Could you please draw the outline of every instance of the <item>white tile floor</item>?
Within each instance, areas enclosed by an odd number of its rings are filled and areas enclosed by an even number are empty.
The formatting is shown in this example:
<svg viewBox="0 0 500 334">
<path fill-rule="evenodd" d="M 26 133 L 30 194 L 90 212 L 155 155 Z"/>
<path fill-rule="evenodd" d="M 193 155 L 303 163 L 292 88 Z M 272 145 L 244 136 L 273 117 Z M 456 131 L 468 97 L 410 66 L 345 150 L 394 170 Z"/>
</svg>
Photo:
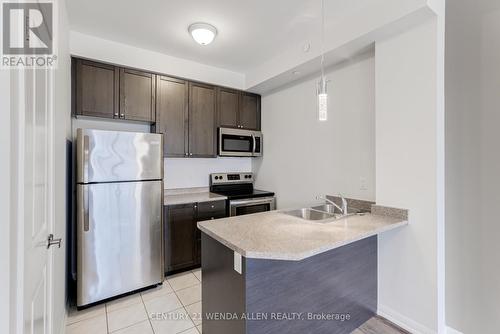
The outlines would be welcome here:
<svg viewBox="0 0 500 334">
<path fill-rule="evenodd" d="M 66 329 L 67 334 L 156 334 L 198 334 L 202 332 L 201 316 L 201 272 L 200 269 L 168 277 L 160 287 L 125 297 L 81 311 L 72 308 L 68 317 Z"/>
</svg>

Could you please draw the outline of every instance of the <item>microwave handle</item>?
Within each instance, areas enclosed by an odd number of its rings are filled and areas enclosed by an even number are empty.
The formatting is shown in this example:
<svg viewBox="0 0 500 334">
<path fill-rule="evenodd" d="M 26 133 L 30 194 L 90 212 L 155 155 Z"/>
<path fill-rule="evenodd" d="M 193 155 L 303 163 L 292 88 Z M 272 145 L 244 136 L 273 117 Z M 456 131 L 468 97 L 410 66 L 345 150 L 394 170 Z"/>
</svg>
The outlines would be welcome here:
<svg viewBox="0 0 500 334">
<path fill-rule="evenodd" d="M 252 154 L 255 154 L 256 152 L 256 140 L 255 135 L 252 134 L 253 147 L 252 148 Z"/>
</svg>

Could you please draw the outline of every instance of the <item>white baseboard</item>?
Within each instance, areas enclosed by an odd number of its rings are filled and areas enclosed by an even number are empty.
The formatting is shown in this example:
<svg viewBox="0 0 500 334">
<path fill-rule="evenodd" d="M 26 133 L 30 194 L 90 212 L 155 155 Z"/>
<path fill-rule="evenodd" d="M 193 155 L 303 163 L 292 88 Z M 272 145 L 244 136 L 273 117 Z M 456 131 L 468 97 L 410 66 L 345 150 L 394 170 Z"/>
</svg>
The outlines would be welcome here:
<svg viewBox="0 0 500 334">
<path fill-rule="evenodd" d="M 451 327 L 446 327 L 446 334 L 463 334 L 463 333 Z"/>
<path fill-rule="evenodd" d="M 435 330 L 430 329 L 423 325 L 397 312 L 390 308 L 386 307 L 382 305 L 378 305 L 378 309 L 377 314 L 386 319 L 392 322 L 402 328 L 414 334 L 438 334 Z M 456 333 L 452 333 L 448 332 L 448 334 L 458 334 Z"/>
</svg>

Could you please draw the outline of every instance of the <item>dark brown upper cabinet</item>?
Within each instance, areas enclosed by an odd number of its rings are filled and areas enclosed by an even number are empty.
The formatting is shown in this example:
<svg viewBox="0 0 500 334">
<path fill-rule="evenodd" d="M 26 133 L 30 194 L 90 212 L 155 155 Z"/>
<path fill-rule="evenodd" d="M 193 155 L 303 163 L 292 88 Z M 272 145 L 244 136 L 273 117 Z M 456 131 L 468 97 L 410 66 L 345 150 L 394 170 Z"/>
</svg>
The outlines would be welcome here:
<svg viewBox="0 0 500 334">
<path fill-rule="evenodd" d="M 220 87 L 217 90 L 217 96 L 218 126 L 225 127 L 232 127 L 253 130 L 260 130 L 260 96 L 256 94 L 248 93 Z"/>
<path fill-rule="evenodd" d="M 260 130 L 260 114 L 261 100 L 259 95 L 245 92 L 242 92 L 240 98 L 239 121 L 240 128 L 255 130 Z"/>
<path fill-rule="evenodd" d="M 188 152 L 188 93 L 189 85 L 187 81 L 163 76 L 157 76 L 156 116 L 156 123 L 154 129 L 155 132 L 164 134 L 164 155 L 168 157 L 182 157 L 187 156 Z"/>
<path fill-rule="evenodd" d="M 164 157 L 217 157 L 217 126 L 240 128 L 252 130 L 260 130 L 260 95 L 232 89 L 165 76 L 159 74 L 76 58 L 72 58 L 72 93 L 72 107 L 76 115 L 147 122 L 151 123 L 151 131 L 164 134 Z"/>
<path fill-rule="evenodd" d="M 109 118 L 119 118 L 119 105 L 118 101 L 119 93 L 119 72 L 117 67 L 110 65 L 93 62 L 85 60 L 77 59 L 74 64 L 76 68 L 76 72 L 74 80 L 75 88 L 75 115 L 82 115 Z"/>
<path fill-rule="evenodd" d="M 156 75 L 150 73 L 134 70 L 121 68 L 120 73 L 120 118 L 128 120 L 138 121 L 155 122 L 155 97 L 156 91 L 155 87 L 156 83 Z"/>
<path fill-rule="evenodd" d="M 189 157 L 216 157 L 217 153 L 216 146 L 216 89 L 214 86 L 190 82 L 189 88 Z"/>
<path fill-rule="evenodd" d="M 238 127 L 239 115 L 239 100 L 240 92 L 238 91 L 220 87 L 217 90 L 217 94 L 218 116 L 219 120 L 218 122 L 219 126 L 226 127 Z"/>
</svg>

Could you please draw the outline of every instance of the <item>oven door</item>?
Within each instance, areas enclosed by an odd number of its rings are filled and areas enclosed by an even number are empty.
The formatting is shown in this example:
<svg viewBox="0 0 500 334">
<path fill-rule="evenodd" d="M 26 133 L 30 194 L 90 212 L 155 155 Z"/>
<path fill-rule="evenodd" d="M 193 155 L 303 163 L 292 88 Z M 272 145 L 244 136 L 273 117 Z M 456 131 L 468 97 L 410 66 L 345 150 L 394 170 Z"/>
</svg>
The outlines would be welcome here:
<svg viewBox="0 0 500 334">
<path fill-rule="evenodd" d="M 261 155 L 261 132 L 256 131 L 228 128 L 219 128 L 218 145 L 218 156 L 228 156 L 251 157 L 256 155 Z"/>
<path fill-rule="evenodd" d="M 246 199 L 236 200 L 232 200 L 229 202 L 230 216 L 236 216 L 268 211 L 275 210 L 276 204 L 275 197 L 263 197 L 261 198 Z"/>
</svg>

